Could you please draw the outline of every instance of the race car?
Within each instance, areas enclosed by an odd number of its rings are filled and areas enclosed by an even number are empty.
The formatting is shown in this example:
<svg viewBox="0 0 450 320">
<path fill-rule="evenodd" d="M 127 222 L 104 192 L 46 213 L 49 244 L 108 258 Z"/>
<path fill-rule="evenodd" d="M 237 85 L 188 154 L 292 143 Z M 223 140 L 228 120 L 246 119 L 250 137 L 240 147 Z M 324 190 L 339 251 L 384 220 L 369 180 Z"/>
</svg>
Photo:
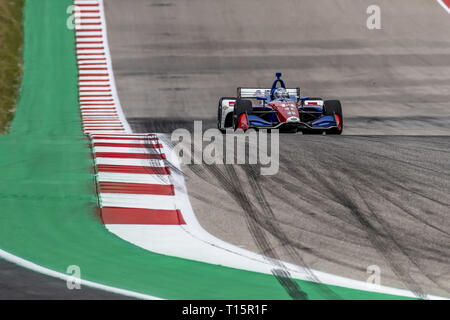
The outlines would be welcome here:
<svg viewBox="0 0 450 320">
<path fill-rule="evenodd" d="M 278 129 L 282 132 L 295 132 L 300 131 L 304 134 L 341 134 L 343 130 L 343 116 L 341 104 L 339 100 L 323 100 L 322 98 L 300 97 L 300 88 L 286 88 L 284 81 L 281 79 L 282 73 L 276 73 L 276 78 L 272 85 L 271 89 L 261 88 L 237 88 L 237 97 L 223 97 L 219 100 L 217 125 L 219 130 L 224 133 L 229 129 L 235 130 L 240 129 L 246 130 L 251 128 L 256 129 Z"/>
</svg>

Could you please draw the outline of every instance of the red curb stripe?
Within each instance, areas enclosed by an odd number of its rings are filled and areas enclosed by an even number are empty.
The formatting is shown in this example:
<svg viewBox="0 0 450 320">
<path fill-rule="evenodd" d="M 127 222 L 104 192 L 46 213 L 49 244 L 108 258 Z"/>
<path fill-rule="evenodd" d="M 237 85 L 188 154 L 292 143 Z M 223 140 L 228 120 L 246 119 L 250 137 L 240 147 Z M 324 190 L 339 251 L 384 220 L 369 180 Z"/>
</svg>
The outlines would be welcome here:
<svg viewBox="0 0 450 320">
<path fill-rule="evenodd" d="M 106 110 L 102 108 L 99 108 L 95 110 L 89 110 L 83 111 L 82 109 L 81 113 L 84 114 L 97 113 L 110 114 L 114 114 L 117 112 L 113 109 L 114 110 Z"/>
<path fill-rule="evenodd" d="M 84 124 L 85 129 L 86 128 L 97 128 L 106 127 L 123 128 L 123 126 L 121 123 L 113 122 L 108 122 L 98 123 L 92 122 L 94 123 L 90 123 Z"/>
<path fill-rule="evenodd" d="M 112 128 L 123 128 L 123 126 L 121 123 L 113 122 L 106 122 L 100 123 L 94 122 L 90 122 L 82 125 L 86 128 L 90 127 L 93 128 L 101 128 L 105 127 Z"/>
<path fill-rule="evenodd" d="M 121 119 L 117 116 L 111 115 L 113 116 L 104 116 L 90 115 L 86 115 L 81 117 L 84 119 L 82 120 L 86 121 L 90 121 L 107 120 L 119 120 Z"/>
<path fill-rule="evenodd" d="M 77 46 L 79 44 L 101 44 L 104 42 L 102 41 L 76 41 Z"/>
<path fill-rule="evenodd" d="M 82 78 L 82 75 L 80 75 L 78 80 L 80 83 L 83 82 L 108 82 L 110 81 L 109 78 L 97 78 L 91 79 L 93 78 L 85 79 L 87 78 Z M 93 85 L 94 87 L 96 86 L 94 85 Z"/>
<path fill-rule="evenodd" d="M 107 99 L 103 100 L 80 100 L 81 103 L 85 103 L 88 102 L 86 103 L 95 102 L 112 102 L 115 100 L 111 99 Z"/>
<path fill-rule="evenodd" d="M 106 124 L 117 125 L 122 125 L 122 123 L 118 120 L 109 120 L 99 121 L 95 120 L 97 121 L 92 121 L 84 122 L 84 125 L 88 126 L 89 125 L 102 125 Z"/>
<path fill-rule="evenodd" d="M 101 25 L 101 22 L 80 22 L 76 24 L 79 26 L 88 26 L 97 25 Z M 80 19 L 81 21 L 84 19 Z M 86 20 L 85 18 L 84 20 Z"/>
<path fill-rule="evenodd" d="M 86 125 L 84 125 L 84 128 L 97 128 L 108 127 L 123 128 L 123 126 L 119 123 L 114 123 L 106 122 L 104 123 L 90 123 Z"/>
<path fill-rule="evenodd" d="M 81 113 L 84 114 L 88 115 L 94 113 L 98 113 L 107 115 L 111 116 L 113 115 L 117 115 L 116 111 L 114 110 L 107 110 L 101 109 L 97 109 L 95 110 L 89 110 L 83 111 L 82 109 Z"/>
<path fill-rule="evenodd" d="M 87 106 L 99 107 L 96 109 L 105 109 L 100 107 L 109 106 L 113 106 L 116 104 L 112 103 L 105 104 L 91 103 L 81 103 L 81 107 L 89 107 Z M 115 111 L 115 108 L 114 109 Z"/>
<path fill-rule="evenodd" d="M 109 207 L 103 207 L 101 210 L 102 219 L 104 224 L 133 224 L 156 225 L 182 225 L 186 224 L 183 218 L 180 210 L 163 210 L 149 209 L 131 208 Z"/>
<path fill-rule="evenodd" d="M 122 134 L 119 136 L 134 137 L 152 136 L 158 136 L 154 133 L 148 133 L 140 134 L 132 133 L 128 133 L 126 134 Z M 108 134 L 104 133 L 106 134 L 98 134 L 94 135 L 94 137 L 101 136 L 115 136 L 117 135 Z"/>
<path fill-rule="evenodd" d="M 86 111 L 96 111 L 100 112 L 105 111 L 109 112 L 116 111 L 116 108 L 114 107 L 103 107 L 105 106 L 88 107 L 82 106 L 81 108 L 81 112 Z"/>
<path fill-rule="evenodd" d="M 77 47 L 77 49 L 76 47 L 77 51 L 94 50 L 104 50 L 104 47 Z"/>
<path fill-rule="evenodd" d="M 123 134 L 118 135 L 105 133 L 101 133 L 99 134 L 95 134 L 91 137 L 95 140 L 96 139 L 105 139 L 115 137 L 121 136 L 119 137 L 122 138 L 129 140 L 134 140 L 145 137 L 145 138 L 152 137 L 156 138 L 157 139 L 158 137 L 151 135 L 137 135 Z"/>
<path fill-rule="evenodd" d="M 94 87 L 107 88 L 111 86 L 108 84 L 91 85 L 84 85 L 80 84 L 79 87 L 82 88 L 96 88 Z"/>
<path fill-rule="evenodd" d="M 88 130 L 89 129 L 103 129 L 107 128 L 114 129 L 124 129 L 123 126 L 119 125 L 120 126 L 111 125 L 107 125 L 103 126 L 99 125 L 93 125 L 89 126 L 84 126 L 84 129 Z"/>
<path fill-rule="evenodd" d="M 91 120 L 85 120 L 84 119 L 83 124 L 88 125 L 97 121 L 98 121 L 96 118 L 95 120 L 93 119 Z M 103 120 L 99 120 L 101 121 L 107 122 L 114 121 L 119 122 L 118 120 L 112 119 L 105 120 L 107 119 Z M 122 124 L 121 122 L 120 124 Z"/>
<path fill-rule="evenodd" d="M 84 101 L 83 100 L 79 102 L 82 107 L 85 106 L 98 106 L 96 107 L 101 108 L 107 106 L 115 106 L 115 103 L 109 103 L 111 102 L 105 103 L 95 103 Z M 106 100 L 103 101 L 107 102 Z"/>
<path fill-rule="evenodd" d="M 78 39 L 91 38 L 102 38 L 102 35 L 79 35 L 74 38 Z"/>
<path fill-rule="evenodd" d="M 137 148 L 162 148 L 162 144 L 143 144 L 123 143 L 115 143 L 101 142 L 97 142 L 97 144 L 94 140 L 94 144 L 95 146 L 112 147 L 118 147 Z"/>
<path fill-rule="evenodd" d="M 85 132 L 96 131 L 119 131 L 124 132 L 124 129 L 116 129 L 113 128 L 109 129 L 86 129 Z"/>
<path fill-rule="evenodd" d="M 80 73 L 79 76 L 82 77 L 107 77 L 110 75 L 107 73 Z"/>
<path fill-rule="evenodd" d="M 75 3 L 76 6 L 83 7 L 98 7 L 99 5 L 98 3 L 90 4 L 85 4 Z"/>
<path fill-rule="evenodd" d="M 86 122 L 86 125 L 89 125 L 89 122 Z M 89 116 L 88 114 L 87 116 Z M 100 115 L 100 117 L 101 117 L 101 116 Z"/>
<path fill-rule="evenodd" d="M 77 59 L 78 62 L 83 61 L 106 61 L 106 58 L 81 58 Z"/>
<path fill-rule="evenodd" d="M 99 136 L 101 137 L 94 137 L 94 141 L 95 139 L 112 140 L 159 140 L 158 137 L 154 137 L 150 136 L 146 137 L 132 137 L 134 136 L 126 137 L 103 137 Z"/>
<path fill-rule="evenodd" d="M 99 184 L 100 188 L 100 192 L 107 193 L 113 193 L 136 194 L 140 194 L 163 195 L 174 195 L 174 186 L 172 185 L 151 184 L 137 183 L 110 182 L 101 181 Z"/>
<path fill-rule="evenodd" d="M 119 115 L 115 113 L 107 113 L 100 111 L 95 112 L 97 113 L 83 113 L 80 115 L 84 118 L 85 117 L 101 117 L 99 118 L 105 117 L 109 117 L 113 118 L 114 117 L 118 117 Z"/>
<path fill-rule="evenodd" d="M 75 29 L 76 34 L 77 33 L 82 32 L 102 32 L 102 29 Z"/>
<path fill-rule="evenodd" d="M 84 118 L 86 116 L 88 117 L 93 115 L 93 113 L 101 113 L 97 116 L 114 117 L 118 117 L 119 115 L 114 111 L 116 110 L 106 110 L 99 109 L 95 110 L 89 110 L 85 111 L 81 110 L 81 114 Z"/>
<path fill-rule="evenodd" d="M 115 121 L 120 122 L 120 119 L 117 117 L 100 117 L 102 118 L 88 119 L 84 119 L 83 122 L 86 122 L 90 123 L 88 122 L 105 121 Z"/>
<path fill-rule="evenodd" d="M 84 125 L 99 124 L 103 124 L 107 123 L 114 124 L 118 124 L 123 125 L 121 124 L 123 123 L 118 120 L 95 120 L 91 121 L 84 121 L 82 122 L 86 124 Z"/>
<path fill-rule="evenodd" d="M 100 106 L 102 107 L 81 107 L 81 110 L 116 110 L 116 108 L 114 107 L 106 107 Z"/>
<path fill-rule="evenodd" d="M 80 65 L 80 67 L 83 66 L 83 67 L 86 66 L 94 66 L 107 65 L 107 63 L 105 62 L 103 63 L 84 63 Z"/>
<path fill-rule="evenodd" d="M 158 154 L 138 153 L 125 153 L 105 152 L 97 152 L 95 157 L 101 158 L 99 157 L 109 158 L 113 158 L 134 159 L 147 159 L 162 160 L 166 159 L 166 158 L 165 154 Z"/>
<path fill-rule="evenodd" d="M 114 107 L 109 107 L 106 105 L 100 105 L 96 104 L 92 106 L 88 106 L 87 104 L 82 104 L 80 108 L 80 109 L 82 113 L 85 112 L 105 112 L 112 113 L 110 112 L 115 112 L 118 110 Z"/>
<path fill-rule="evenodd" d="M 116 114 L 106 114 L 98 112 L 100 113 L 98 114 L 87 113 L 82 115 L 84 117 L 118 117 L 118 115 Z"/>
<path fill-rule="evenodd" d="M 97 55 L 105 55 L 105 53 L 103 52 L 99 52 L 95 53 L 79 53 L 78 56 L 82 56 Z M 78 59 L 79 62 L 82 59 Z M 85 59 L 88 60 L 93 60 L 91 59 Z"/>
<path fill-rule="evenodd" d="M 82 82 L 109 82 L 109 79 L 79 79 L 80 84 Z M 92 85 L 92 87 L 98 87 L 101 85 Z"/>
<path fill-rule="evenodd" d="M 97 168 L 99 172 L 127 173 L 150 174 L 170 175 L 170 171 L 168 167 L 162 167 L 140 166 L 134 166 L 118 165 L 114 165 L 98 164 Z"/>
</svg>

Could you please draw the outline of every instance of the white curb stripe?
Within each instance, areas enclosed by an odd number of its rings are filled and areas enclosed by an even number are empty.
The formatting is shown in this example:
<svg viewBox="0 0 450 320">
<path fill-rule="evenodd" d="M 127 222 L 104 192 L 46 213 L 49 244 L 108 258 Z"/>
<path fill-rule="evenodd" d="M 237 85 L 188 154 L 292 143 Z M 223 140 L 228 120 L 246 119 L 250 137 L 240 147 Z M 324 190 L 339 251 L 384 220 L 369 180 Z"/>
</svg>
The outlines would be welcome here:
<svg viewBox="0 0 450 320">
<path fill-rule="evenodd" d="M 445 4 L 443 0 L 437 0 L 437 1 L 442 7 L 442 9 L 443 7 L 445 11 L 450 14 L 450 8 L 446 3 Z"/>
<path fill-rule="evenodd" d="M 96 161 L 97 166 L 99 164 L 120 165 L 141 166 L 159 167 L 163 167 L 165 166 L 164 162 L 160 160 L 148 159 L 124 159 L 110 158 L 106 158 L 96 157 L 95 161 Z"/>
<path fill-rule="evenodd" d="M 101 202 L 103 207 L 113 207 L 136 208 L 148 209 L 165 210 L 173 210 L 177 209 L 175 204 L 175 200 L 174 196 L 152 195 L 129 194 L 111 193 L 101 193 Z"/>
<path fill-rule="evenodd" d="M 167 185 L 171 185 L 171 183 L 168 176 L 164 175 L 156 175 L 140 174 L 122 173 L 100 172 L 99 171 L 97 180 L 100 182 L 114 182 L 137 183 L 158 184 Z"/>
</svg>

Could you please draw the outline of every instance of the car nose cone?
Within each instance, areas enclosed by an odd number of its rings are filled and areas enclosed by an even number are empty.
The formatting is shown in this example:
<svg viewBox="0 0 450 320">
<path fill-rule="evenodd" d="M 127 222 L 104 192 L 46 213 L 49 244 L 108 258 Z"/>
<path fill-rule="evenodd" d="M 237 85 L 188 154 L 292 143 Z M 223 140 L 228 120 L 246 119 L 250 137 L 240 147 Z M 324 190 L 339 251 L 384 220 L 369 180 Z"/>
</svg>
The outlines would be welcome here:
<svg viewBox="0 0 450 320">
<path fill-rule="evenodd" d="M 300 120 L 298 117 L 292 116 L 293 117 L 289 117 L 286 121 L 287 122 L 292 122 L 296 123 L 301 121 Z"/>
</svg>

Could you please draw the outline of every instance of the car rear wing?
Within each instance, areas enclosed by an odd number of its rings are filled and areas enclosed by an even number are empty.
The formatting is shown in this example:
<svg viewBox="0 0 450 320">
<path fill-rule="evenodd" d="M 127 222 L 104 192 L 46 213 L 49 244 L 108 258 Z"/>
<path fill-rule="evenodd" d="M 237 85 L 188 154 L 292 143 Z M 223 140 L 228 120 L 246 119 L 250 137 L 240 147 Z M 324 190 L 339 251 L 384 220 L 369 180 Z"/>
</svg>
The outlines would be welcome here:
<svg viewBox="0 0 450 320">
<path fill-rule="evenodd" d="M 239 87 L 237 90 L 237 98 L 255 98 L 259 97 L 270 96 L 271 90 L 270 88 L 243 88 Z M 286 88 L 286 89 L 291 97 L 295 97 L 297 101 L 300 99 L 300 88 Z"/>
</svg>

